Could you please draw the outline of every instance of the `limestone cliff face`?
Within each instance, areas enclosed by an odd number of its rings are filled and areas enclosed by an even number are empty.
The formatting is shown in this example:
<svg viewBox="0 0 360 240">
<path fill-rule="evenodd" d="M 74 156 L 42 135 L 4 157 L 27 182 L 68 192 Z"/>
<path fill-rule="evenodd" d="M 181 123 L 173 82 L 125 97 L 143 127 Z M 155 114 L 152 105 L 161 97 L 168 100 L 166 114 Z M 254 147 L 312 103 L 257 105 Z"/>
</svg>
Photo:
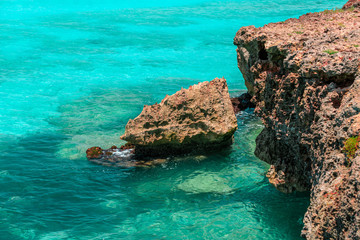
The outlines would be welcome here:
<svg viewBox="0 0 360 240">
<path fill-rule="evenodd" d="M 298 19 L 292 19 L 279 23 L 272 23 L 260 28 L 244 27 L 239 30 L 233 42 L 237 47 L 238 65 L 244 77 L 249 91 L 253 96 L 252 100 L 256 105 L 255 112 L 262 118 L 265 128 L 256 141 L 257 146 L 255 154 L 261 159 L 272 165 L 267 175 L 270 181 L 279 191 L 287 192 L 311 190 L 311 203 L 305 216 L 302 235 L 308 239 L 360 239 L 360 159 L 359 152 L 351 159 L 342 150 L 346 139 L 360 135 L 360 16 L 359 1 L 350 0 L 343 10 L 328 11 L 303 15 Z"/>
<path fill-rule="evenodd" d="M 192 86 L 188 89 L 182 89 L 173 95 L 165 97 L 160 103 L 149 106 L 145 106 L 140 115 L 127 123 L 125 133 L 121 138 L 136 146 L 136 153 L 148 156 L 161 155 L 168 155 L 174 153 L 184 153 L 206 149 L 211 149 L 231 144 L 232 143 L 233 135 L 237 128 L 237 121 L 230 98 L 226 81 L 224 78 L 221 79 L 217 78 L 209 82 L 205 82 Z"/>
</svg>

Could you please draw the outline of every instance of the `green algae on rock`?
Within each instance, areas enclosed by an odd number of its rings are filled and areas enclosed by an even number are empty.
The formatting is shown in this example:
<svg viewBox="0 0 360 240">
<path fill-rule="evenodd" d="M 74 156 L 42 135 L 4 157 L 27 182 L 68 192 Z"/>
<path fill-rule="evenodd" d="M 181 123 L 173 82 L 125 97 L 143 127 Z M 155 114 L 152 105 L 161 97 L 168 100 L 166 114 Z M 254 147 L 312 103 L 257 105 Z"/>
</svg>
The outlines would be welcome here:
<svg viewBox="0 0 360 240">
<path fill-rule="evenodd" d="M 344 149 L 343 150 L 345 153 L 348 159 L 352 159 L 355 156 L 356 152 L 359 148 L 360 140 L 360 136 L 353 136 L 355 137 L 351 137 L 345 141 L 344 145 Z"/>
<path fill-rule="evenodd" d="M 206 149 L 214 149 L 230 145 L 233 140 L 233 135 L 237 128 L 237 121 L 230 98 L 226 81 L 224 78 L 215 78 L 214 80 L 197 84 L 189 87 L 189 89 L 183 89 L 170 96 L 166 96 L 160 103 L 149 106 L 145 106 L 140 115 L 127 123 L 125 134 L 120 138 L 134 145 L 136 149 L 136 154 L 148 156 L 168 155 L 173 154 L 194 152 Z"/>
</svg>

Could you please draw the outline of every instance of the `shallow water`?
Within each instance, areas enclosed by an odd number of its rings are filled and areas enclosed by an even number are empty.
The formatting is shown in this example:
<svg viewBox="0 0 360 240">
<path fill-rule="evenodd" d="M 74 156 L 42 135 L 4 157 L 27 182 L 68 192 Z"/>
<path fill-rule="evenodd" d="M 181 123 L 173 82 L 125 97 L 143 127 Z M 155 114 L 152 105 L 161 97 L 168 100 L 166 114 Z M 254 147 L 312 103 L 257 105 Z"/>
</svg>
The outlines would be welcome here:
<svg viewBox="0 0 360 240">
<path fill-rule="evenodd" d="M 0 5 L 0 239 L 236 239 L 298 239 L 302 224 L 302 217 L 308 204 L 308 194 L 282 194 L 269 185 L 265 175 L 268 165 L 260 161 L 253 155 L 255 137 L 261 131 L 262 125 L 250 110 L 239 115 L 239 129 L 235 136 L 236 142 L 231 148 L 215 154 L 174 159 L 161 167 L 146 169 L 116 169 L 91 164 L 84 157 L 84 152 L 88 146 L 98 145 L 105 148 L 123 143 L 119 139 L 129 118 L 135 117 L 141 110 L 143 105 L 159 101 L 166 95 L 198 82 L 224 76 L 227 80 L 232 96 L 246 89 L 237 66 L 235 48 L 231 42 L 238 28 L 247 25 L 260 26 L 269 22 L 280 21 L 312 11 L 341 6 L 345 2 L 336 0 L 320 1 L 261 0 L 257 1 L 216 1 L 196 0 L 140 1 L 90 0 L 86 1 L 2 0 Z"/>
</svg>

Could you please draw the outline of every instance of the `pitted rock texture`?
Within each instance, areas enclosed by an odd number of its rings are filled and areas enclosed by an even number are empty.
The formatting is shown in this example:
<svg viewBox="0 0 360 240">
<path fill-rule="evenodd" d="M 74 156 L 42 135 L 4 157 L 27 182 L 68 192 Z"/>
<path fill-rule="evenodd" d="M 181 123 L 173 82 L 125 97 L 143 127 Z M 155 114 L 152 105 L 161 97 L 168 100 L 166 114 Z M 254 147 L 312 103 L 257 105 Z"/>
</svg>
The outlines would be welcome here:
<svg viewBox="0 0 360 240">
<path fill-rule="evenodd" d="M 183 89 L 170 96 L 166 96 L 160 103 L 149 106 L 145 106 L 140 115 L 127 123 L 125 133 L 121 138 L 136 146 L 136 154 L 148 156 L 157 156 L 191 152 L 217 148 L 232 144 L 233 135 L 237 128 L 237 121 L 230 98 L 226 81 L 224 78 L 217 78 L 209 82 L 205 82 L 194 85 L 187 89 Z"/>
<path fill-rule="evenodd" d="M 354 7 L 359 7 L 360 5 L 360 0 L 350 0 L 344 5 L 343 9 L 348 9 L 353 7 L 356 8 Z"/>
<path fill-rule="evenodd" d="M 251 27 L 242 27 L 235 36 L 234 43 L 237 47 L 239 68 L 242 72 L 253 101 L 256 105 L 255 112 L 262 118 L 265 128 L 256 141 L 257 145 L 255 155 L 272 165 L 267 175 L 271 184 L 283 192 L 304 191 L 311 190 L 311 203 L 305 215 L 302 236 L 308 239 L 360 239 L 360 160 L 359 153 L 350 160 L 342 150 L 346 139 L 360 134 L 360 9 L 356 7 L 355 1 L 350 1 L 346 10 L 332 10 L 304 15 L 297 19 L 292 19 L 279 23 L 272 23 L 260 28 Z"/>
</svg>

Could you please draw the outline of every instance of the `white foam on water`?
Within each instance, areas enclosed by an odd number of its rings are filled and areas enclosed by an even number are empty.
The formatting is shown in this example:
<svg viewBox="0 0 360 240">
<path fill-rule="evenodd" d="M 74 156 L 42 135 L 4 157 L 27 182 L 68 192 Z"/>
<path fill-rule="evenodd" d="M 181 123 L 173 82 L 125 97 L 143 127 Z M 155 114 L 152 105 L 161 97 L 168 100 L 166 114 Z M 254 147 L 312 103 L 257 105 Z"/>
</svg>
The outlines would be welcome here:
<svg viewBox="0 0 360 240">
<path fill-rule="evenodd" d="M 113 156 L 114 155 L 118 157 L 128 157 L 133 153 L 130 153 L 134 150 L 132 149 L 127 149 L 122 151 L 118 149 L 117 149 L 113 152 Z"/>
</svg>

